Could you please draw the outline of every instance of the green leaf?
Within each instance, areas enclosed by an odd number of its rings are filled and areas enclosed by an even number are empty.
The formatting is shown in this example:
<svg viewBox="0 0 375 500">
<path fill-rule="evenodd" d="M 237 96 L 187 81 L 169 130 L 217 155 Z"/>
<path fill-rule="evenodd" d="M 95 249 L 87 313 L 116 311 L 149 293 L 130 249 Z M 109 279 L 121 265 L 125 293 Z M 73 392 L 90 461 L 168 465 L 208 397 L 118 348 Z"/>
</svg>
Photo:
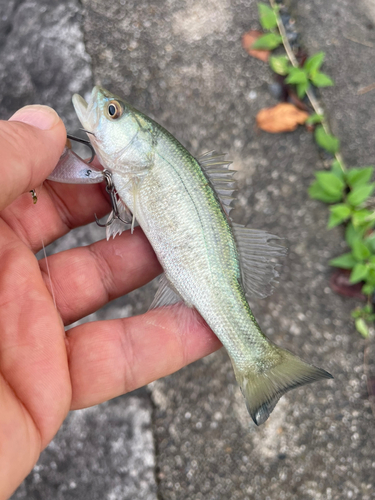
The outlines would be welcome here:
<svg viewBox="0 0 375 500">
<path fill-rule="evenodd" d="M 307 91 L 309 87 L 309 82 L 307 81 L 305 82 L 304 82 L 296 84 L 297 94 L 300 99 L 301 99 L 305 96 Z"/>
<path fill-rule="evenodd" d="M 344 182 L 331 172 L 317 172 L 315 175 L 318 183 L 324 191 L 328 194 L 332 196 L 342 196 L 342 192 L 345 185 Z"/>
<path fill-rule="evenodd" d="M 307 73 L 312 74 L 319 70 L 323 62 L 325 56 L 325 52 L 320 52 L 318 53 L 313 55 L 308 58 L 307 59 L 303 66 Z"/>
<path fill-rule="evenodd" d="M 343 222 L 343 219 L 342 219 L 334 214 L 331 213 L 328 220 L 327 228 L 330 229 L 331 229 L 339 225 Z"/>
<path fill-rule="evenodd" d="M 351 317 L 355 319 L 356 318 L 363 316 L 361 315 L 363 314 L 361 309 L 356 308 L 356 309 L 351 312 Z"/>
<path fill-rule="evenodd" d="M 284 75 L 288 74 L 289 61 L 287 56 L 271 56 L 269 59 L 269 63 L 272 70 L 276 73 L 280 75 Z"/>
<path fill-rule="evenodd" d="M 368 167 L 358 168 L 353 168 L 347 171 L 346 175 L 347 179 L 347 183 L 348 183 L 350 187 L 357 187 L 365 184 L 371 179 L 374 169 L 373 165 Z"/>
<path fill-rule="evenodd" d="M 347 253 L 330 260 L 329 263 L 331 266 L 340 268 L 345 269 L 352 269 L 357 263 L 352 254 L 353 253 Z"/>
<path fill-rule="evenodd" d="M 340 224 L 349 218 L 351 214 L 351 209 L 348 205 L 344 204 L 338 204 L 330 207 L 330 212 L 331 212 L 328 224 L 328 229 L 332 228 Z"/>
<path fill-rule="evenodd" d="M 311 115 L 310 115 L 308 119 L 307 119 L 305 123 L 311 125 L 318 124 L 316 123 L 321 123 L 321 122 L 324 117 L 324 115 L 320 115 L 320 114 L 315 113 Z"/>
<path fill-rule="evenodd" d="M 372 253 L 373 252 L 375 254 L 375 233 L 372 233 L 365 241 L 367 246 L 368 246 Z M 375 263 L 375 255 L 373 255 L 370 258 L 370 262 Z"/>
<path fill-rule="evenodd" d="M 368 269 L 366 265 L 362 263 L 357 263 L 353 269 L 350 276 L 349 281 L 352 285 L 353 284 L 357 283 L 361 281 L 366 277 Z"/>
<path fill-rule="evenodd" d="M 286 83 L 291 84 L 308 83 L 308 80 L 306 72 L 302 69 L 300 68 L 296 68 L 292 67 L 289 71 L 288 77 L 285 80 Z"/>
<path fill-rule="evenodd" d="M 318 72 L 314 74 L 310 77 L 310 78 L 313 84 L 317 87 L 322 87 L 333 86 L 334 84 L 333 80 L 327 75 L 323 73 Z"/>
<path fill-rule="evenodd" d="M 366 201 L 373 192 L 375 187 L 375 184 L 365 184 L 367 185 L 362 185 L 358 187 L 355 187 L 349 194 L 347 198 L 348 203 L 349 203 L 354 206 L 357 206 Z"/>
<path fill-rule="evenodd" d="M 357 210 L 353 211 L 352 216 L 352 221 L 354 226 L 357 227 L 366 224 L 367 220 L 372 214 L 373 213 L 366 209 L 359 209 L 361 210 Z"/>
<path fill-rule="evenodd" d="M 275 13 L 272 8 L 271 8 L 267 5 L 263 3 L 258 3 L 258 10 L 261 26 L 262 24 L 263 29 L 270 30 L 276 27 L 277 25 L 277 19 Z"/>
<path fill-rule="evenodd" d="M 334 203 L 342 200 L 342 193 L 339 194 L 334 196 L 327 193 L 323 190 L 317 181 L 314 181 L 310 186 L 308 190 L 309 196 L 314 199 L 325 202 L 326 203 Z"/>
<path fill-rule="evenodd" d="M 367 223 L 356 226 L 357 228 L 361 230 L 362 234 L 362 236 L 364 235 L 373 227 L 374 223 L 372 221 L 371 223 Z"/>
<path fill-rule="evenodd" d="M 371 253 L 368 247 L 360 240 L 357 240 L 353 242 L 353 253 L 352 251 L 354 258 L 358 261 L 362 261 L 367 259 L 370 257 Z"/>
<path fill-rule="evenodd" d="M 332 135 L 325 132 L 324 128 L 321 125 L 316 128 L 315 133 L 315 139 L 318 145 L 330 153 L 335 154 L 339 149 L 340 144 L 339 139 Z"/>
<path fill-rule="evenodd" d="M 373 268 L 369 268 L 366 278 L 366 282 L 371 285 L 374 286 L 375 286 L 375 270 Z"/>
<path fill-rule="evenodd" d="M 352 247 L 354 242 L 355 241 L 361 237 L 360 233 L 359 235 L 356 229 L 351 222 L 349 222 L 345 231 L 345 237 L 346 241 L 350 247 Z"/>
<path fill-rule="evenodd" d="M 362 293 L 365 295 L 373 295 L 373 294 L 375 290 L 375 286 L 368 283 L 366 283 L 362 288 Z"/>
<path fill-rule="evenodd" d="M 338 204 L 330 207 L 330 211 L 339 217 L 343 219 L 341 220 L 345 220 L 350 216 L 352 209 L 351 211 L 351 207 L 345 204 Z"/>
<path fill-rule="evenodd" d="M 365 322 L 362 318 L 359 318 L 355 320 L 355 326 L 358 332 L 365 338 L 367 338 L 369 335 L 369 331 L 367 326 Z"/>
<path fill-rule="evenodd" d="M 347 243 L 350 247 L 352 247 L 354 242 L 362 237 L 361 231 L 358 231 L 358 228 L 354 227 L 353 223 L 350 220 L 347 226 L 346 225 L 345 234 L 345 239 Z"/>
<path fill-rule="evenodd" d="M 280 45 L 282 41 L 282 37 L 273 33 L 269 33 L 261 36 L 253 43 L 251 47 L 252 49 L 263 50 L 272 50 L 279 46 Z"/>
</svg>

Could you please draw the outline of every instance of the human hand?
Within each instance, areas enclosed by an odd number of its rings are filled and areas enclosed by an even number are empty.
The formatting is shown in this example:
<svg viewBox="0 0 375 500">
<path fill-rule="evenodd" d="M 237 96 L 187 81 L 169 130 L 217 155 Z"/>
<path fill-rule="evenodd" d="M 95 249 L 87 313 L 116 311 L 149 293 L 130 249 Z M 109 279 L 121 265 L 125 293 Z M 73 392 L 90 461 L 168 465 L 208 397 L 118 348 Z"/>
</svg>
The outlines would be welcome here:
<svg viewBox="0 0 375 500">
<path fill-rule="evenodd" d="M 144 385 L 151 381 L 171 373 L 220 347 L 220 343 L 211 331 L 199 321 L 189 321 L 189 332 L 181 331 L 181 314 L 195 314 L 176 305 L 135 317 L 88 323 L 73 328 L 65 333 L 64 326 L 86 316 L 112 300 L 143 285 L 158 275 L 162 270 L 149 243 L 138 227 L 132 236 L 129 231 L 114 239 L 58 253 L 48 258 L 51 281 L 48 276 L 45 260 L 37 261 L 34 254 L 46 245 L 78 226 L 92 222 L 95 211 L 100 217 L 109 211 L 108 201 L 100 185 L 83 186 L 58 184 L 47 181 L 40 186 L 56 164 L 65 144 L 66 136 L 64 125 L 55 112 L 48 107 L 30 106 L 19 110 L 8 122 L 0 121 L 1 181 L 0 204 L 0 500 L 7 498 L 31 470 L 43 449 L 56 433 L 69 410 L 94 405 Z M 37 187 L 38 203 L 33 205 L 29 189 Z M 50 282 L 55 292 L 56 309 L 50 291 Z"/>
</svg>

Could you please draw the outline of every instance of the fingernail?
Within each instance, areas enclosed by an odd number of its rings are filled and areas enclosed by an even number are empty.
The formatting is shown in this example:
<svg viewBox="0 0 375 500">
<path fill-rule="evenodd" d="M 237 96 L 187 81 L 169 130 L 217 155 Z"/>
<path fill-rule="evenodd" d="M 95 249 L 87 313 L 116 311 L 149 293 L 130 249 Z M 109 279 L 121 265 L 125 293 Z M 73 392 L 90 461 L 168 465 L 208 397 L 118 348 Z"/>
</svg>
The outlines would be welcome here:
<svg viewBox="0 0 375 500">
<path fill-rule="evenodd" d="M 33 126 L 42 130 L 48 130 L 54 127 L 58 123 L 60 119 L 57 113 L 51 108 L 47 106 L 41 105 L 29 105 L 22 108 L 15 113 L 8 121 L 17 121 L 25 123 Z"/>
</svg>

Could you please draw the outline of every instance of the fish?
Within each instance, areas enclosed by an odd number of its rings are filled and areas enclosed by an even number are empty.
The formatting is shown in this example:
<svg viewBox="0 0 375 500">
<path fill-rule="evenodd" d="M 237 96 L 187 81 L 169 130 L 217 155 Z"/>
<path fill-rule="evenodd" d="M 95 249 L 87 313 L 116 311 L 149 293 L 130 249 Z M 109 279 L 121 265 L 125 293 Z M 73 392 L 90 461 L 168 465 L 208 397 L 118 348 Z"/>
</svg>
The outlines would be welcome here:
<svg viewBox="0 0 375 500">
<path fill-rule="evenodd" d="M 197 159 L 166 129 L 123 99 L 100 87 L 95 86 L 87 103 L 78 93 L 73 96 L 73 106 L 102 166 L 110 173 L 122 210 L 132 213 L 132 230 L 136 220 L 151 244 L 164 271 L 151 308 L 162 307 L 182 302 L 190 308 L 196 309 L 224 346 L 231 360 L 236 378 L 246 401 L 247 410 L 256 425 L 263 424 L 268 418 L 281 396 L 293 388 L 322 379 L 333 378 L 331 374 L 304 361 L 287 350 L 279 347 L 264 335 L 250 308 L 248 299 L 252 297 L 265 297 L 271 292 L 277 277 L 276 261 L 285 255 L 285 248 L 277 242 L 278 238 L 262 230 L 252 229 L 235 223 L 229 218 L 235 186 L 233 172 L 222 154 L 211 151 Z M 108 225 L 107 238 L 123 231 L 116 220 L 115 229 Z M 81 180 L 84 166 L 80 165 L 77 169 Z"/>
</svg>

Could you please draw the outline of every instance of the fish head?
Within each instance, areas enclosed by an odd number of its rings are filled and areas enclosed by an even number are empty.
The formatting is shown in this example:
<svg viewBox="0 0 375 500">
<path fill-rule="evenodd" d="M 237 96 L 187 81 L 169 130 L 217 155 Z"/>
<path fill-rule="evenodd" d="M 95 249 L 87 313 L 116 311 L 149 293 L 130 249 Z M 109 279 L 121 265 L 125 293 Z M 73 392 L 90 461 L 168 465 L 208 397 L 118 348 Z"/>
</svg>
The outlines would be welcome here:
<svg viewBox="0 0 375 500">
<path fill-rule="evenodd" d="M 132 141 L 139 131 L 140 126 L 135 116 L 134 111 L 131 105 L 121 98 L 98 86 L 95 86 L 92 91 L 87 103 L 78 93 L 74 95 L 72 101 L 77 115 L 83 127 L 88 134 L 97 155 L 103 166 L 110 168 L 118 157 Z"/>
</svg>

